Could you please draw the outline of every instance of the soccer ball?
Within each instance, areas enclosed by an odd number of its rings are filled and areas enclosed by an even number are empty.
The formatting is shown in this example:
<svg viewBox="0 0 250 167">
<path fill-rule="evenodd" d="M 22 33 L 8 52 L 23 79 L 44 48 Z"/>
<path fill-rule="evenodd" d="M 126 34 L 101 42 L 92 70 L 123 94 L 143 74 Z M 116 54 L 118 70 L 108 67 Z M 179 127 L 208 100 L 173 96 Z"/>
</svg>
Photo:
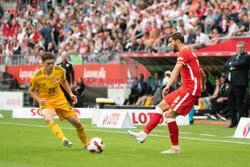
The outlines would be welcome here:
<svg viewBox="0 0 250 167">
<path fill-rule="evenodd" d="M 105 146 L 103 140 L 97 137 L 95 137 L 91 139 L 88 143 L 87 149 L 92 153 L 101 153 L 103 150 Z"/>
</svg>

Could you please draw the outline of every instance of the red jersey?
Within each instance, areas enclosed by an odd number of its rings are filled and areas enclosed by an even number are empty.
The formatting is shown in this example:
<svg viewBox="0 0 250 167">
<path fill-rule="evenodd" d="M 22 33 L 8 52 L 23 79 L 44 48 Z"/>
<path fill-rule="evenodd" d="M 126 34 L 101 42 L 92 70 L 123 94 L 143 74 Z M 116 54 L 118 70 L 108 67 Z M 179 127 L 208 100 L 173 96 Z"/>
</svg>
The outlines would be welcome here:
<svg viewBox="0 0 250 167">
<path fill-rule="evenodd" d="M 180 63 L 184 65 L 181 70 L 180 72 L 182 80 L 182 84 L 180 88 L 179 89 L 180 91 L 184 90 L 189 92 L 194 96 L 201 96 L 201 91 L 200 76 L 200 72 L 201 66 L 200 68 L 199 62 L 197 56 L 188 48 L 186 47 L 185 46 L 179 54 L 177 59 L 177 63 Z"/>
</svg>

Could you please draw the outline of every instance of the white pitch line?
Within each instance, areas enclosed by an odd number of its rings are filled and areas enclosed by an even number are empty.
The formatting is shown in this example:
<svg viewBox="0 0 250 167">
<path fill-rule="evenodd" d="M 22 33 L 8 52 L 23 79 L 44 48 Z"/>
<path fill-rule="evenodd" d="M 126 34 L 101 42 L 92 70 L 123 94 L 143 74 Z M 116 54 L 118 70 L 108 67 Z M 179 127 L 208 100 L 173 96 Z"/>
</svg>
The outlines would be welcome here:
<svg viewBox="0 0 250 167">
<path fill-rule="evenodd" d="M 195 133 L 189 132 L 178 132 L 181 134 L 193 134 Z"/>
<path fill-rule="evenodd" d="M 206 141 L 211 142 L 215 142 L 230 143 L 237 144 L 250 145 L 250 143 L 244 142 L 231 141 L 223 140 L 204 139 L 200 138 L 184 137 L 180 137 L 178 138 L 190 140 Z M 23 124 L 7 122 L 0 122 L 0 124 L 6 124 L 11 125 L 24 126 L 37 127 L 41 127 L 48 128 L 48 126 L 38 125 L 27 124 Z M 103 132 L 108 133 L 114 133 L 123 134 L 127 134 L 127 132 L 116 131 L 102 130 L 91 129 L 87 129 L 87 131 Z M 148 136 L 161 137 L 167 138 L 170 136 L 156 135 L 150 135 Z M 76 128 L 68 128 L 60 127 L 63 129 L 70 129 L 74 130 Z"/>
<path fill-rule="evenodd" d="M 198 135 L 205 136 L 216 136 L 218 135 L 206 134 L 200 134 Z"/>
</svg>

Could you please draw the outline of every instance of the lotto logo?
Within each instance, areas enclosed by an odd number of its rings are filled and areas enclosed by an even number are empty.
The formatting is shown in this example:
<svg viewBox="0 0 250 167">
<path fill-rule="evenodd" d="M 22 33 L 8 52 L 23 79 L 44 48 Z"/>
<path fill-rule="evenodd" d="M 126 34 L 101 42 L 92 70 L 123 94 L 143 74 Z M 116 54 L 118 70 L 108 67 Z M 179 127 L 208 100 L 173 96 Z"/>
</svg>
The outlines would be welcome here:
<svg viewBox="0 0 250 167">
<path fill-rule="evenodd" d="M 248 133 L 249 135 L 250 129 L 250 120 L 245 126 L 243 130 L 243 136 L 246 137 L 247 137 Z"/>
</svg>

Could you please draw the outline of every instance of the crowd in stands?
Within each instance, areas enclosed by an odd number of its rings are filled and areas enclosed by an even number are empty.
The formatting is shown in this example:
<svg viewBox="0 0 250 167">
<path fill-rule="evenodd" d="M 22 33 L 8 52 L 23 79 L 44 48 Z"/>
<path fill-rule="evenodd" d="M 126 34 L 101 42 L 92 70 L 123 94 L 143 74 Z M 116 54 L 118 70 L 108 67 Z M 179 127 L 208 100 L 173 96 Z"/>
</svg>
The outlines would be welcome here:
<svg viewBox="0 0 250 167">
<path fill-rule="evenodd" d="M 219 118 L 223 120 L 226 120 L 230 118 L 230 112 L 227 106 L 228 103 L 229 83 L 230 82 L 226 81 L 226 74 L 224 73 L 223 72 L 220 76 L 216 77 L 215 83 L 215 87 L 209 91 L 205 91 L 207 92 L 203 93 L 203 97 L 199 98 L 199 100 L 198 104 L 200 109 L 202 110 L 206 110 L 208 111 L 207 115 L 211 118 L 216 120 L 217 119 Z M 207 86 L 210 87 L 211 87 L 211 85 Z M 212 94 L 212 90 L 214 90 L 213 92 Z"/>
<path fill-rule="evenodd" d="M 87 53 L 133 52 L 158 52 L 161 47 L 166 47 L 166 39 L 168 34 L 179 31 L 185 36 L 185 41 L 188 46 L 194 46 L 193 49 L 198 49 L 205 46 L 220 43 L 220 37 L 245 36 L 250 34 L 249 29 L 250 18 L 249 13 L 250 3 L 246 0 L 238 0 L 234 1 L 230 0 L 186 0 L 182 1 L 176 0 L 105 0 L 93 0 L 91 1 L 69 1 L 70 3 L 65 6 L 59 5 L 54 8 L 50 6 L 45 8 L 38 5 L 19 6 L 14 10 L 8 9 L 1 18 L 0 35 L 0 55 L 5 56 L 17 54 L 40 56 L 45 50 L 59 55 L 65 51 L 69 54 L 79 54 L 88 56 Z M 42 62 L 39 60 L 34 62 L 38 64 Z"/>
<path fill-rule="evenodd" d="M 149 77 L 146 81 L 143 74 L 139 74 L 139 76 L 131 79 L 131 91 L 130 95 L 126 98 L 123 104 L 125 105 L 129 104 L 130 105 L 141 105 L 146 106 L 157 105 L 162 99 L 162 90 L 167 84 L 169 80 L 171 75 L 171 71 L 166 71 L 164 74 L 163 80 L 160 72 L 156 72 L 154 73 L 154 77 Z M 173 85 L 170 91 L 171 92 L 175 90 L 177 90 L 181 83 L 177 80 Z"/>
</svg>

